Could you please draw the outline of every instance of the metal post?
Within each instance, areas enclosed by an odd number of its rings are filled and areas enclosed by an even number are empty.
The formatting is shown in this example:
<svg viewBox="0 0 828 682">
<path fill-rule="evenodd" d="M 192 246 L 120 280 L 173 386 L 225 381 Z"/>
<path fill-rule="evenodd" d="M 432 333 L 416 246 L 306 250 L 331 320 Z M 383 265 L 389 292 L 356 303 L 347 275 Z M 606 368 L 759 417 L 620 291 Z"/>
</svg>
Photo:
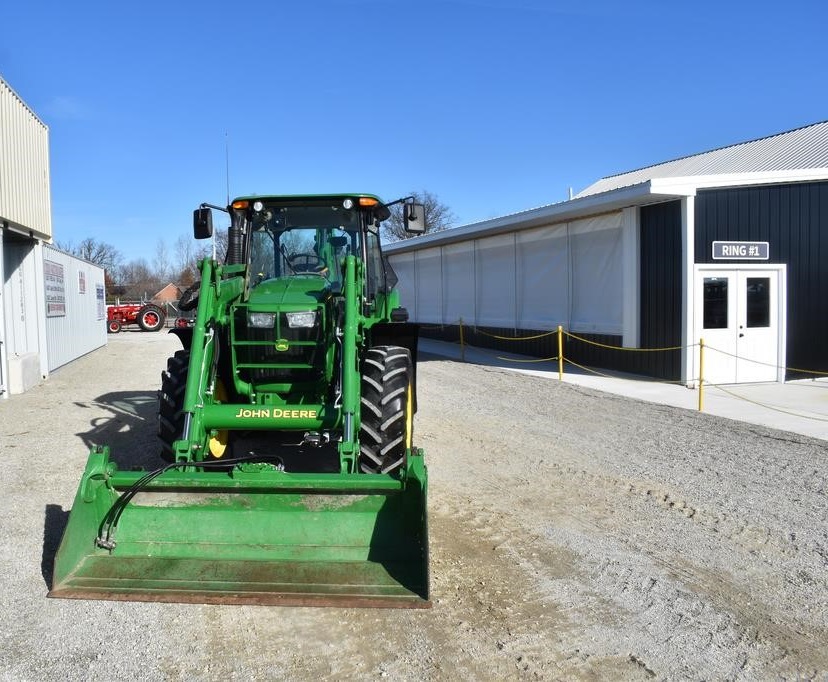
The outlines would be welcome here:
<svg viewBox="0 0 828 682">
<path fill-rule="evenodd" d="M 464 336 L 463 323 L 463 319 L 464 318 L 460 317 L 459 322 L 459 336 L 461 355 L 461 362 L 465 362 L 465 355 Z"/>
<path fill-rule="evenodd" d="M 698 411 L 702 412 L 704 405 L 704 384 L 703 386 L 704 378 L 704 342 L 702 337 L 699 342 L 699 386 L 698 407 Z"/>
<path fill-rule="evenodd" d="M 558 360 L 559 380 L 563 380 L 563 337 L 562 326 L 558 325 L 557 331 L 558 343 Z"/>
</svg>

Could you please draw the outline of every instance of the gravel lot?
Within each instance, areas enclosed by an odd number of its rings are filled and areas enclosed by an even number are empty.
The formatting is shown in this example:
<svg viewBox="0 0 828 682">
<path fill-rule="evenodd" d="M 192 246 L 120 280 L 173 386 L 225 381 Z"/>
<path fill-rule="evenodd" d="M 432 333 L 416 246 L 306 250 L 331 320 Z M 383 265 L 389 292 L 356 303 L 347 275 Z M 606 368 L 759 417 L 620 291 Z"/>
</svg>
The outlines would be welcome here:
<svg viewBox="0 0 828 682">
<path fill-rule="evenodd" d="M 6 465 L 0 500 L 0 619 L 0 679 L 9 680 L 244 680 L 325 678 L 470 680 L 519 679 L 828 679 L 828 443 L 684 410 L 644 403 L 554 381 L 428 357 L 421 358 L 416 442 L 427 450 L 433 609 L 412 611 L 90 602 L 46 599 L 53 557 L 91 444 L 109 443 L 118 462 L 156 464 L 155 395 L 166 359 L 177 347 L 177 339 L 162 333 L 125 332 L 109 338 L 109 345 L 54 373 L 48 382 L 0 404 L 0 446 Z"/>
</svg>

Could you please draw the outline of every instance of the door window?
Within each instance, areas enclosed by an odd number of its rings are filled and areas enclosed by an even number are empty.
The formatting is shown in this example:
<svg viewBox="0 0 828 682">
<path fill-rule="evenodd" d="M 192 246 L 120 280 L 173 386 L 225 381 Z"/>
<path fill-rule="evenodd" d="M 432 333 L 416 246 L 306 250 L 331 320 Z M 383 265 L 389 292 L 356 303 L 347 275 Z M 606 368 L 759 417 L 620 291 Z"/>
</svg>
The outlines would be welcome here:
<svg viewBox="0 0 828 682">
<path fill-rule="evenodd" d="M 728 279 L 721 277 L 705 277 L 704 281 L 703 294 L 703 325 L 705 329 L 723 329 L 728 327 Z"/>
<path fill-rule="evenodd" d="M 746 281 L 746 326 L 749 328 L 766 328 L 770 326 L 770 279 L 766 277 L 748 277 Z"/>
</svg>

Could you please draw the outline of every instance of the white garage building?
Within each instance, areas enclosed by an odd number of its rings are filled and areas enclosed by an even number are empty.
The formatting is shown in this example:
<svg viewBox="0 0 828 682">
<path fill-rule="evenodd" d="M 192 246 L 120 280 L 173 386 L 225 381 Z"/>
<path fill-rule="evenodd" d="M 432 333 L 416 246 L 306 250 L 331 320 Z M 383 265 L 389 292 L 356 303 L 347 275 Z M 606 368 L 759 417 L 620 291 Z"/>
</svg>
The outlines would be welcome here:
<svg viewBox="0 0 828 682">
<path fill-rule="evenodd" d="M 106 343 L 104 281 L 103 269 L 50 246 L 52 238 L 48 129 L 4 80 L 0 79 L 0 398 L 23 392 L 47 377 L 50 371 Z"/>
</svg>

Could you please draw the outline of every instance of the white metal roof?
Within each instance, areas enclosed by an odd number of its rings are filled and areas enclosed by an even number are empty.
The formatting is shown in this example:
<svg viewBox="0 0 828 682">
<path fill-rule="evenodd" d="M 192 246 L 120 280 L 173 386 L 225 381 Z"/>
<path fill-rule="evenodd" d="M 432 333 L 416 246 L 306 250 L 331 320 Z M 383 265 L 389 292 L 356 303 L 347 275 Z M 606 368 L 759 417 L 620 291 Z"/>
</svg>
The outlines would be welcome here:
<svg viewBox="0 0 828 682">
<path fill-rule="evenodd" d="M 751 173 L 767 173 L 821 168 L 828 169 L 828 120 L 760 139 L 737 144 L 604 178 L 594 183 L 578 194 L 576 198 L 584 197 L 606 192 L 656 179 Z"/>
<path fill-rule="evenodd" d="M 605 178 L 595 183 L 569 200 L 385 245 L 384 251 L 393 254 L 545 225 L 603 212 L 618 210 L 626 207 L 692 196 L 700 189 L 709 188 L 828 180 L 828 120 L 768 137 L 746 142 Z"/>
</svg>

